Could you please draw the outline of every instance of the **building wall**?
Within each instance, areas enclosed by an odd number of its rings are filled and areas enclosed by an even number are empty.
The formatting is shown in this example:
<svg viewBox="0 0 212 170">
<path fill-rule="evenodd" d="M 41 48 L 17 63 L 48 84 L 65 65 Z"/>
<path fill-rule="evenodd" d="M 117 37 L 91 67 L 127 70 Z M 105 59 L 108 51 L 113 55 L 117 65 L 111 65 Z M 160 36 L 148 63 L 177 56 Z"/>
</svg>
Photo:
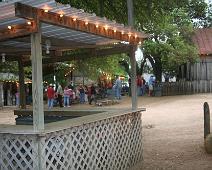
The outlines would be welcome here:
<svg viewBox="0 0 212 170">
<path fill-rule="evenodd" d="M 203 57 L 197 62 L 193 64 L 191 63 L 187 63 L 187 67 L 186 68 L 182 68 L 182 69 L 186 69 L 186 75 L 183 75 L 183 78 L 187 80 L 193 81 L 194 80 L 212 80 L 212 55 L 204 57 Z"/>
</svg>

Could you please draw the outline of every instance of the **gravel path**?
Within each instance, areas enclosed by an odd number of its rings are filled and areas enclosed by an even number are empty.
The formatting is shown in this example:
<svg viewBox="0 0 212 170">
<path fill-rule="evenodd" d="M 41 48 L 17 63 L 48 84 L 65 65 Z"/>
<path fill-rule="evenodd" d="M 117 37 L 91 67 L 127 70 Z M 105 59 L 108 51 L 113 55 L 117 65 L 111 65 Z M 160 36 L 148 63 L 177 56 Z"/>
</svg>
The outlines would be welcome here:
<svg viewBox="0 0 212 170">
<path fill-rule="evenodd" d="M 144 107 L 148 110 L 142 114 L 143 127 L 143 158 L 144 156 L 143 166 L 138 164 L 133 170 L 208 170 L 212 170 L 212 155 L 205 154 L 203 135 L 203 104 L 206 100 L 212 109 L 212 94 L 201 94 L 197 95 L 182 96 L 162 97 L 138 97 L 138 103 L 139 107 Z M 7 107 L 0 111 L 0 124 L 14 124 L 13 108 Z M 110 108 L 121 107 L 130 107 L 131 102 L 129 97 L 124 97 L 119 105 L 106 106 Z M 93 106 L 85 105 L 74 105 L 70 108 L 83 108 L 85 109 Z"/>
</svg>

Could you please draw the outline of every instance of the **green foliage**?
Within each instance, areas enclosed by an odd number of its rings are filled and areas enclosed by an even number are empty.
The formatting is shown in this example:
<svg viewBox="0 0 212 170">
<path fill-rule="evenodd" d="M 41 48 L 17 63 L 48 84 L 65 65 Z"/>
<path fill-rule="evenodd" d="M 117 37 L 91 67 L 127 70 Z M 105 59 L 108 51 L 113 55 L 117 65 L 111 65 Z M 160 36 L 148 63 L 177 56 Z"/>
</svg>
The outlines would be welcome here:
<svg viewBox="0 0 212 170">
<path fill-rule="evenodd" d="M 197 57 L 197 51 L 191 42 L 191 38 L 193 31 L 193 26 L 192 22 L 195 20 L 201 20 L 205 18 L 206 14 L 207 4 L 202 0 L 169 0 L 171 1 L 163 0 L 134 0 L 135 27 L 140 30 L 144 30 L 145 32 L 150 34 L 151 37 L 145 42 L 143 46 L 145 57 L 149 59 L 152 64 L 154 74 L 160 74 L 157 76 L 160 80 L 160 75 L 162 72 L 168 72 L 171 74 L 177 74 L 176 72 L 179 66 L 189 61 L 194 62 Z M 94 12 L 99 15 L 103 14 L 105 16 L 110 19 L 115 20 L 122 23 L 127 24 L 127 0 L 95 0 L 91 1 L 67 0 L 62 0 L 59 2 L 65 3 L 69 3 L 73 6 L 78 8 L 82 8 L 89 12 Z M 146 65 L 142 62 L 139 63 L 143 65 L 137 68 L 142 69 Z M 127 68 L 127 61 L 121 63 Z M 104 8 L 101 8 L 103 4 Z"/>
<path fill-rule="evenodd" d="M 110 74 L 119 74 L 126 75 L 126 73 L 122 67 L 121 68 L 119 62 L 123 57 L 120 55 L 115 55 L 111 56 L 103 57 L 99 57 L 95 58 L 95 57 L 76 61 L 75 63 L 77 70 L 78 70 L 91 79 L 96 80 L 101 74 L 103 72 Z"/>
<path fill-rule="evenodd" d="M 143 47 L 145 56 L 149 56 L 150 61 L 153 67 L 154 74 L 155 74 L 159 81 L 161 80 L 161 72 L 165 72 L 176 77 L 179 66 L 187 62 L 195 62 L 198 56 L 197 50 L 191 42 L 191 36 L 193 32 L 192 20 L 188 16 L 184 9 L 175 9 L 170 13 L 166 14 L 164 11 L 163 16 L 159 21 L 159 19 L 154 23 L 151 22 L 147 27 L 148 29 L 150 26 L 149 32 L 151 36 L 150 40 L 145 41 Z M 158 65 L 161 66 L 160 70 L 156 69 Z M 157 77 L 157 73 L 159 76 Z"/>
<path fill-rule="evenodd" d="M 18 73 L 18 63 L 14 61 L 15 62 L 4 61 L 6 62 L 0 62 L 0 72 L 5 73 L 9 73 L 7 72 L 12 73 L 13 73 L 17 75 Z"/>
</svg>

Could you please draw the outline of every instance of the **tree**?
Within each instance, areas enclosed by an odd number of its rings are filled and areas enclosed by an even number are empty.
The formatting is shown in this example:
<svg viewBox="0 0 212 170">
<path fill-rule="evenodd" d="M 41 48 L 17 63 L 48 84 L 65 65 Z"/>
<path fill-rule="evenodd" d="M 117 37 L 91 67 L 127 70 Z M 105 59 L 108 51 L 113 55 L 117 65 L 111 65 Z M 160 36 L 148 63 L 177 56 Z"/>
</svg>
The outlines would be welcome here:
<svg viewBox="0 0 212 170">
<path fill-rule="evenodd" d="M 170 14 L 164 13 L 162 18 L 152 27 L 152 22 L 147 27 L 151 36 L 147 41 L 145 41 L 143 46 L 144 52 L 144 62 L 147 58 L 149 60 L 153 68 L 153 73 L 155 74 L 157 81 L 161 81 L 162 76 L 162 72 L 166 72 L 170 75 L 176 75 L 178 70 L 179 66 L 187 62 L 194 62 L 197 57 L 197 51 L 191 43 L 191 39 L 190 38 L 192 34 L 193 30 L 192 24 L 185 11 L 181 9 L 176 9 Z"/>
<path fill-rule="evenodd" d="M 143 67 L 145 64 L 147 57 L 152 64 L 153 71 L 156 76 L 157 80 L 160 81 L 162 72 L 167 71 L 171 73 L 176 75 L 178 66 L 189 61 L 195 61 L 195 57 L 197 56 L 196 50 L 189 40 L 191 36 L 192 32 L 192 28 L 191 19 L 201 19 L 205 17 L 207 4 L 202 0 L 173 0 L 169 1 L 165 0 L 135 0 L 134 3 L 135 23 L 135 27 L 139 30 L 147 32 L 151 35 L 149 39 L 144 43 L 144 60 L 140 64 L 139 68 L 137 63 L 138 70 L 138 74 L 142 74 Z M 94 12 L 101 16 L 105 16 L 110 19 L 126 24 L 127 22 L 127 15 L 125 11 L 127 11 L 127 0 L 93 0 L 92 2 L 88 1 L 78 0 L 58 0 L 59 2 L 66 3 L 70 3 L 72 6 L 85 9 L 85 11 L 90 12 Z M 125 68 L 129 68 L 128 61 L 120 61 Z"/>
</svg>

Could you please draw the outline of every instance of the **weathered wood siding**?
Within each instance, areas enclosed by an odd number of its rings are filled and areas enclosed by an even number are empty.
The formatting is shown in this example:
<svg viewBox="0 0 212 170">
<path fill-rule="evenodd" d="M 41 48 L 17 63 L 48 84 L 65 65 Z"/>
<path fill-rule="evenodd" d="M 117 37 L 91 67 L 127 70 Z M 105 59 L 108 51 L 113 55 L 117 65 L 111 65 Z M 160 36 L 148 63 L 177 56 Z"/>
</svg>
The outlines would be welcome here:
<svg viewBox="0 0 212 170">
<path fill-rule="evenodd" d="M 162 96 L 179 95 L 185 95 L 199 93 L 212 93 L 212 80 L 196 80 L 192 81 L 182 81 L 167 83 L 162 83 Z"/>
<path fill-rule="evenodd" d="M 187 78 L 185 79 L 193 81 L 196 80 L 212 80 L 212 56 L 206 56 L 208 57 L 200 58 L 199 62 L 193 64 L 191 63 L 187 63 L 186 74 L 187 75 L 183 75 L 182 78 Z M 181 70 L 183 70 L 183 66 L 182 65 Z"/>
</svg>

